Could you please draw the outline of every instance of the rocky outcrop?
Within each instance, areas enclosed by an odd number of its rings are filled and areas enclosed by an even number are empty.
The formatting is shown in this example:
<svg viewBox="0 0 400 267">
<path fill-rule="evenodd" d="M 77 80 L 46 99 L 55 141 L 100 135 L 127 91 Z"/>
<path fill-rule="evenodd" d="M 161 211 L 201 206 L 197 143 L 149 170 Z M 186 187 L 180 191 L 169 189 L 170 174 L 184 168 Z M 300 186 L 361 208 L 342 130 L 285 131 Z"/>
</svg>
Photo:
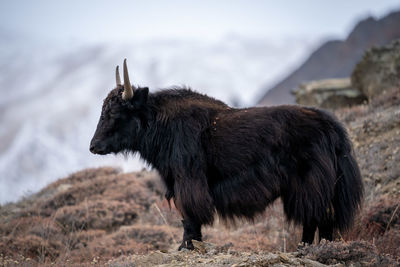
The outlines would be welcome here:
<svg viewBox="0 0 400 267">
<path fill-rule="evenodd" d="M 295 88 L 296 88 L 302 83 L 309 81 L 333 78 L 341 78 L 350 76 L 357 62 L 359 62 L 365 51 L 373 46 L 380 46 L 389 44 L 392 41 L 400 38 L 400 10 L 389 14 L 381 19 L 377 19 L 370 17 L 359 22 L 354 28 L 348 36 L 346 40 L 335 40 L 329 41 L 323 44 L 314 52 L 310 56 L 300 67 L 280 82 L 271 88 L 265 88 L 266 93 L 258 102 L 259 105 L 273 105 L 294 103 L 295 99 L 291 92 Z"/>
<path fill-rule="evenodd" d="M 351 83 L 350 78 L 345 78 L 343 79 L 331 79 L 319 80 L 301 84 L 297 90 L 293 92 L 296 98 L 296 102 L 302 105 L 320 107 L 333 110 L 338 108 L 347 107 L 355 105 L 362 103 L 366 101 L 366 97 L 358 90 L 352 87 Z"/>
<path fill-rule="evenodd" d="M 356 66 L 351 77 L 351 81 L 354 87 L 360 91 L 370 99 L 382 94 L 382 92 L 400 86 L 400 40 L 396 40 L 389 45 L 381 47 L 375 47 L 367 51 L 360 62 Z"/>
</svg>

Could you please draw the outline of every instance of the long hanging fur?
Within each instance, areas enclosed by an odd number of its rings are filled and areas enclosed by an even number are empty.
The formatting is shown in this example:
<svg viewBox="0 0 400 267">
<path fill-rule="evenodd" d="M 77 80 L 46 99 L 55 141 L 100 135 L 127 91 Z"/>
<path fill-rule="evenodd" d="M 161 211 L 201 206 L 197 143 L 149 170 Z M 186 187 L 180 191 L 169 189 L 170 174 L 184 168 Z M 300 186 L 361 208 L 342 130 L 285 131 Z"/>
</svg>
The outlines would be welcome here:
<svg viewBox="0 0 400 267">
<path fill-rule="evenodd" d="M 222 102 L 186 89 L 172 89 L 149 94 L 147 88 L 136 88 L 134 98 L 127 102 L 121 99 L 122 88 L 115 88 L 105 100 L 102 116 L 92 141 L 92 152 L 103 154 L 114 152 L 127 151 L 137 152 L 159 171 L 167 189 L 166 198 L 174 201 L 185 220 L 184 225 L 192 225 L 193 235 L 188 232 L 189 226 L 184 228 L 187 238 L 194 238 L 195 234 L 201 239 L 200 227 L 204 224 L 212 224 L 215 212 L 228 221 L 237 218 L 251 219 L 279 197 L 281 197 L 287 219 L 304 226 L 303 241 L 312 242 L 316 227 L 326 238 L 331 239 L 332 229 L 344 230 L 350 227 L 363 197 L 363 187 L 360 172 L 352 152 L 351 143 L 343 126 L 330 114 L 319 109 L 297 106 L 285 106 L 239 109 L 231 108 Z"/>
</svg>

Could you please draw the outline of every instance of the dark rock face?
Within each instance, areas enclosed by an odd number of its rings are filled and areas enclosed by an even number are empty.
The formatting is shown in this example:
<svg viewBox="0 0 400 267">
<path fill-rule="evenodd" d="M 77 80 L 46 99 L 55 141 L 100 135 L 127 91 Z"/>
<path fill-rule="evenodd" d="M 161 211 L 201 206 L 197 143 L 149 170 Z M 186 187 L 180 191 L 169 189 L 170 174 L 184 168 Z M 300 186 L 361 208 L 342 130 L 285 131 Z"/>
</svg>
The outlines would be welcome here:
<svg viewBox="0 0 400 267">
<path fill-rule="evenodd" d="M 259 105 L 273 105 L 295 103 L 295 98 L 290 92 L 300 84 L 308 81 L 332 78 L 341 78 L 350 76 L 355 65 L 362 57 L 364 51 L 374 46 L 380 46 L 385 45 L 396 39 L 400 38 L 400 11 L 390 13 L 390 14 L 379 20 L 370 17 L 358 23 L 344 42 L 340 40 L 329 41 L 324 44 L 313 53 L 310 56 L 299 68 L 283 80 L 270 89 L 266 88 L 267 93 L 258 102 Z"/>
<path fill-rule="evenodd" d="M 386 46 L 377 48 L 373 48 L 366 52 L 361 61 L 356 65 L 351 78 L 353 86 L 360 91 L 370 99 L 381 94 L 384 91 L 400 86 L 400 40 L 397 40 Z"/>
</svg>

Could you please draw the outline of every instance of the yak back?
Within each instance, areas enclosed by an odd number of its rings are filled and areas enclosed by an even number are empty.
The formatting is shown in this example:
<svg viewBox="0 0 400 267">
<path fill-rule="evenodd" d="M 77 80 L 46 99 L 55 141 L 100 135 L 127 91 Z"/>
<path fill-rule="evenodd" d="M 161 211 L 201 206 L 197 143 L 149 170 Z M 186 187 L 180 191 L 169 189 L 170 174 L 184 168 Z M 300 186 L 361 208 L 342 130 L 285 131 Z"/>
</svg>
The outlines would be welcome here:
<svg viewBox="0 0 400 267">
<path fill-rule="evenodd" d="M 260 107 L 240 109 L 227 109 L 219 111 L 214 117 L 208 130 L 206 142 L 208 154 L 212 157 L 209 162 L 212 162 L 218 166 L 231 172 L 238 168 L 239 172 L 246 168 L 265 160 L 270 156 L 272 165 L 277 164 L 276 159 L 289 160 L 292 156 L 297 158 L 306 152 L 313 146 L 320 146 L 322 142 L 329 142 L 333 145 L 337 144 L 339 140 L 327 140 L 325 138 L 338 137 L 336 130 L 340 124 L 332 117 L 320 110 L 301 106 L 287 105 L 289 106 L 264 107 Z"/>
<path fill-rule="evenodd" d="M 197 117 L 197 115 L 205 115 L 213 114 L 218 111 L 226 109 L 230 109 L 230 107 L 223 102 L 208 96 L 193 91 L 189 88 L 181 88 L 175 87 L 169 89 L 160 91 L 151 95 L 150 102 L 156 112 L 156 121 L 165 123 L 174 120 L 179 120 L 180 118 Z"/>
</svg>

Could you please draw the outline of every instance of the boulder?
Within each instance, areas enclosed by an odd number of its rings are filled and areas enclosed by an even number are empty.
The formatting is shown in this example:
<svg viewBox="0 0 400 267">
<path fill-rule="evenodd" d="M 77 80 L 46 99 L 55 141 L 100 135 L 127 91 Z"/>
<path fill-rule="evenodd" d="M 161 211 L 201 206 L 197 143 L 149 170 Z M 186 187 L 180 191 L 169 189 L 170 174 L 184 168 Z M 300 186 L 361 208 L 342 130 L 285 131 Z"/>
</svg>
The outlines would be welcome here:
<svg viewBox="0 0 400 267">
<path fill-rule="evenodd" d="M 386 46 L 372 48 L 365 53 L 361 61 L 356 66 L 352 74 L 351 79 L 352 85 L 363 93 L 370 100 L 383 92 L 400 86 L 400 40 L 397 40 Z"/>
<path fill-rule="evenodd" d="M 341 78 L 339 79 L 330 79 L 318 80 L 305 83 L 301 84 L 298 89 L 293 92 L 296 98 L 296 102 L 301 105 L 312 106 L 320 107 L 328 109 L 335 109 L 343 107 L 346 107 L 363 103 L 367 98 L 358 90 L 352 87 L 351 83 L 350 78 Z"/>
</svg>

